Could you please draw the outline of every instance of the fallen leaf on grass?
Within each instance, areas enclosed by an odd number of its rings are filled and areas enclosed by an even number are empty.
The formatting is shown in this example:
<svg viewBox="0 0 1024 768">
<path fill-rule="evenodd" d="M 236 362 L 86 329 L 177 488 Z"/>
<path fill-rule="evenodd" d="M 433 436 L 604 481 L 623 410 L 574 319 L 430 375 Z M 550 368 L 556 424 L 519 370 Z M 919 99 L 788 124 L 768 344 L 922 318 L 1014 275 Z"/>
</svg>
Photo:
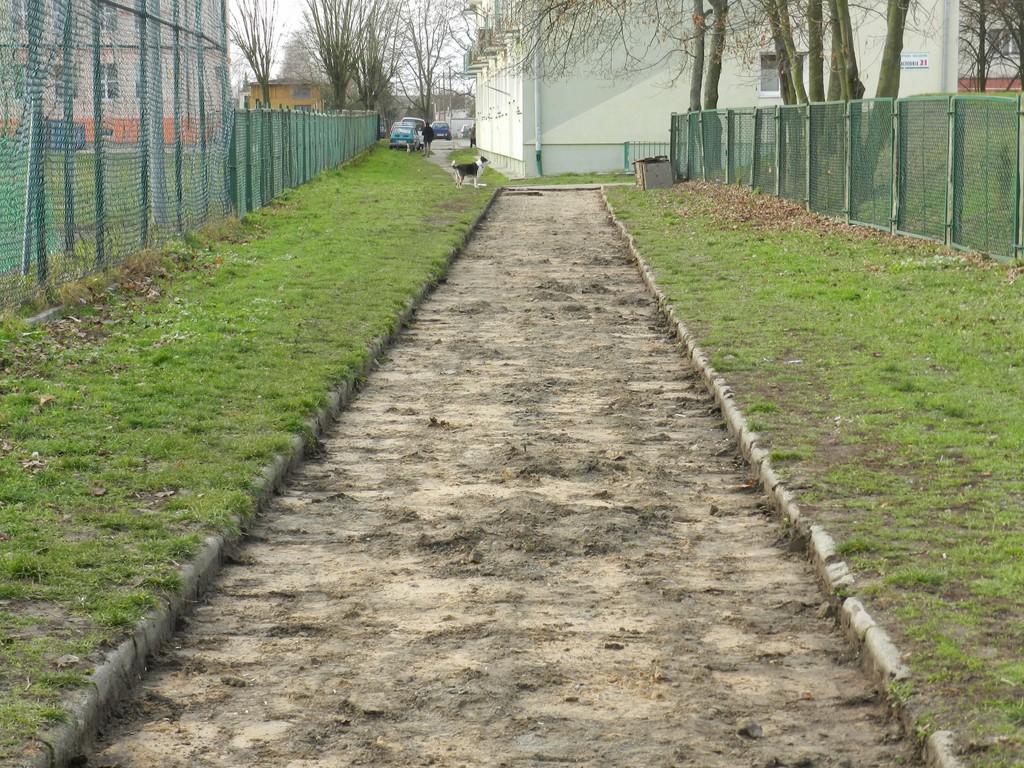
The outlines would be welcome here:
<svg viewBox="0 0 1024 768">
<path fill-rule="evenodd" d="M 38 452 L 33 452 L 31 458 L 22 462 L 20 467 L 34 474 L 35 473 L 40 471 L 45 468 L 45 463 L 42 461 Z"/>
</svg>

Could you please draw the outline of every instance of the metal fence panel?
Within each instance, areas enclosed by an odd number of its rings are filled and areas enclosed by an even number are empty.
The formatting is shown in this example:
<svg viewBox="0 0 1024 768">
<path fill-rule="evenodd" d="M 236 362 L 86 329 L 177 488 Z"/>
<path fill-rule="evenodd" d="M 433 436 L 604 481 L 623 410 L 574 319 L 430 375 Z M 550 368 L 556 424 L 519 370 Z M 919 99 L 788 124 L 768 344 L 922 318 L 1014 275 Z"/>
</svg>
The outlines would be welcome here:
<svg viewBox="0 0 1024 768">
<path fill-rule="evenodd" d="M 806 105 L 780 107 L 779 113 L 779 196 L 783 198 L 802 205 L 807 204 L 807 146 L 806 125 L 807 109 Z"/>
<path fill-rule="evenodd" d="M 850 171 L 849 192 L 850 218 L 852 222 L 889 230 L 892 224 L 893 146 L 893 100 L 889 99 L 854 101 L 850 103 Z"/>
<path fill-rule="evenodd" d="M 754 129 L 754 109 L 738 109 L 729 111 L 730 141 L 728 160 L 728 182 L 748 186 L 752 185 L 755 134 Z"/>
<path fill-rule="evenodd" d="M 688 132 L 689 124 L 688 115 L 673 113 L 671 120 L 671 130 L 670 134 L 672 143 L 670 154 L 672 162 L 674 178 L 678 180 L 689 180 L 689 137 Z"/>
<path fill-rule="evenodd" d="M 0 307 L 14 307 L 52 286 L 77 279 L 114 264 L 159 239 L 227 211 L 224 172 L 232 109 L 228 101 L 226 32 L 222 5 L 215 0 L 150 0 L 14 0 L 0 17 L 0 84 Z"/>
<path fill-rule="evenodd" d="M 728 147 L 728 112 L 724 110 L 702 111 L 702 140 L 704 164 L 704 178 L 708 181 L 727 182 L 728 159 L 727 155 Z"/>
<path fill-rule="evenodd" d="M 690 179 L 701 180 L 704 178 L 704 168 L 703 145 L 701 121 L 702 113 L 693 112 L 689 116 L 689 132 L 690 146 L 688 154 L 690 161 Z"/>
<path fill-rule="evenodd" d="M 947 204 L 949 121 L 949 97 L 904 100 L 898 103 L 898 122 L 897 195 L 898 203 L 897 226 L 898 232 L 921 236 L 945 242 Z"/>
<path fill-rule="evenodd" d="M 776 108 L 760 108 L 755 111 L 754 120 L 754 153 L 753 184 L 754 188 L 769 194 L 774 194 L 777 180 L 776 135 L 777 129 Z"/>
<path fill-rule="evenodd" d="M 844 217 L 847 210 L 846 200 L 847 172 L 846 105 L 842 102 L 809 104 L 809 197 L 808 206 L 811 211 L 834 217 Z"/>
<path fill-rule="evenodd" d="M 967 99 L 955 97 L 953 101 L 954 117 L 953 152 L 953 186 L 951 243 L 998 257 L 1013 257 L 1016 232 L 1018 127 L 1018 101 L 1004 98 L 977 98 Z"/>
</svg>

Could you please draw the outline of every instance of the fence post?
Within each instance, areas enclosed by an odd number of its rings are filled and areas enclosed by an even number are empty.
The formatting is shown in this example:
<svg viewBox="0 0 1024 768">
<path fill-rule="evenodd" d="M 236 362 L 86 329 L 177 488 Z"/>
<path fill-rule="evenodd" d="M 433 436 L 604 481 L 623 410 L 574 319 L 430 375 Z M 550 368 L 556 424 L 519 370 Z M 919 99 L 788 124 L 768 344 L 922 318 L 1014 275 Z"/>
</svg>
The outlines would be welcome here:
<svg viewBox="0 0 1024 768">
<path fill-rule="evenodd" d="M 779 198 L 781 190 L 781 177 L 782 173 L 781 164 L 781 149 L 782 145 L 781 132 L 781 107 L 776 104 L 774 117 L 775 123 L 775 163 L 776 169 L 773 195 Z"/>
<path fill-rule="evenodd" d="M 812 104 L 806 104 L 804 122 L 806 139 L 805 144 L 805 168 L 804 191 L 805 209 L 809 211 L 812 209 L 811 198 L 811 190 L 812 186 L 811 182 L 813 155 L 813 135 Z"/>
<path fill-rule="evenodd" d="M 630 142 L 626 140 L 623 144 L 623 166 L 624 170 L 628 171 L 629 167 L 629 156 Z"/>
<path fill-rule="evenodd" d="M 245 168 L 246 178 L 245 201 L 245 207 L 242 213 L 243 216 L 253 209 L 253 189 L 252 136 L 252 111 L 247 108 L 244 112 L 245 116 Z"/>
<path fill-rule="evenodd" d="M 678 132 L 678 122 L 677 113 L 672 112 L 670 118 L 670 144 L 669 151 L 670 167 L 673 173 L 673 182 L 679 181 L 676 173 L 677 165 L 677 158 L 678 154 L 676 145 Z M 625 169 L 628 171 L 628 167 Z"/>
<path fill-rule="evenodd" d="M 893 99 L 891 108 L 892 112 L 891 149 L 892 164 L 891 193 L 890 234 L 895 234 L 899 229 L 901 183 L 900 185 L 901 170 L 902 166 L 900 148 L 902 140 L 901 135 L 901 101 Z"/>
<path fill-rule="evenodd" d="M 139 104 L 140 108 L 139 133 L 141 162 L 140 175 L 140 234 L 141 244 L 144 249 L 149 243 L 150 195 L 150 144 L 149 91 L 150 87 L 148 37 L 148 16 L 145 12 L 145 0 L 137 0 L 137 9 L 139 13 L 140 32 L 139 89 Z M 69 6 L 74 1 L 69 0 Z"/>
<path fill-rule="evenodd" d="M 852 171 L 853 167 L 852 158 L 853 154 L 852 137 L 852 101 L 846 101 L 844 108 L 845 155 L 844 159 L 845 169 L 844 202 L 845 223 L 850 225 L 851 215 Z"/>
<path fill-rule="evenodd" d="M 951 245 L 954 241 L 954 207 L 956 203 L 956 174 L 955 163 L 956 159 L 955 144 L 955 132 L 957 128 L 957 123 L 955 113 L 956 96 L 952 96 L 948 98 L 947 117 L 947 165 L 946 198 L 944 232 L 944 245 Z"/>
<path fill-rule="evenodd" d="M 64 241 L 63 248 L 67 255 L 71 255 L 74 249 L 75 214 L 74 207 L 75 150 L 74 117 L 74 92 L 75 76 L 73 60 L 73 25 L 74 17 L 72 0 L 65 0 L 64 5 L 62 67 L 63 108 L 64 116 L 64 162 L 63 169 L 64 223 Z"/>
<path fill-rule="evenodd" d="M 206 138 L 206 123 L 205 56 L 204 47 L 200 39 L 200 44 L 196 46 L 197 56 L 197 83 L 199 94 L 199 155 L 201 186 L 202 191 L 201 198 L 203 209 L 201 219 L 205 222 L 209 217 L 210 198 L 209 167 Z M 196 11 L 197 27 L 198 19 L 202 18 L 203 0 L 197 0 Z"/>
<path fill-rule="evenodd" d="M 707 162 L 704 130 L 703 126 L 704 110 L 700 110 L 697 114 L 697 124 L 700 140 L 701 164 L 701 181 L 707 181 Z"/>
<path fill-rule="evenodd" d="M 734 130 L 734 110 L 728 109 L 726 112 L 726 136 L 725 177 L 727 185 L 733 183 Z"/>
<path fill-rule="evenodd" d="M 1022 139 L 1023 133 L 1021 123 L 1024 112 L 1024 96 L 1018 96 L 1017 105 L 1017 119 L 1016 123 L 1017 133 L 1017 146 L 1014 211 L 1014 227 L 1015 239 L 1013 247 L 1013 256 L 1015 260 L 1021 259 L 1021 252 L 1024 247 L 1024 233 L 1022 233 L 1022 223 L 1024 219 L 1021 209 L 1022 198 L 1021 191 L 1021 186 L 1024 175 L 1022 171 L 1022 160 L 1024 160 L 1024 151 L 1022 151 Z"/>
<path fill-rule="evenodd" d="M 103 166 L 104 162 L 103 151 L 103 82 L 100 57 L 100 26 L 103 7 L 99 0 L 93 2 L 93 96 L 94 172 L 96 203 L 96 268 L 102 270 L 106 265 L 106 256 L 104 246 L 105 218 L 105 199 Z"/>
<path fill-rule="evenodd" d="M 181 89 L 176 87 L 174 91 L 173 107 L 174 111 L 174 128 L 173 133 L 175 148 L 175 193 L 177 234 L 182 234 L 184 227 L 183 150 L 181 134 L 181 119 L 182 115 L 181 98 Z M 180 15 L 180 0 L 174 0 L 173 11 L 173 43 L 174 47 L 173 60 L 174 82 L 181 83 L 181 38 Z"/>
</svg>

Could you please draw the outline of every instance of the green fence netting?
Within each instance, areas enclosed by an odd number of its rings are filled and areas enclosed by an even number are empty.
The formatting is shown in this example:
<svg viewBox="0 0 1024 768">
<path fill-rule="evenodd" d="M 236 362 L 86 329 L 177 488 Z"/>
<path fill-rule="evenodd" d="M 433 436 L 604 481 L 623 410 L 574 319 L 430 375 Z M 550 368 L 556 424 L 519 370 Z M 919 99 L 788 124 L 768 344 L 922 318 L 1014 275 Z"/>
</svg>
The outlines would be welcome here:
<svg viewBox="0 0 1024 768">
<path fill-rule="evenodd" d="M 753 183 L 754 188 L 768 194 L 775 194 L 777 190 L 778 175 L 777 170 L 777 109 L 757 109 L 754 116 L 754 138 Z"/>
<path fill-rule="evenodd" d="M 987 253 L 1012 254 L 1017 231 L 1018 189 L 1018 103 L 1004 98 L 979 98 L 970 100 L 954 99 L 953 171 L 951 225 L 951 244 Z"/>
<path fill-rule="evenodd" d="M 3 86 L 0 106 L 0 307 L 11 307 L 37 294 L 40 288 L 74 280 L 111 265 L 166 236 L 192 228 L 228 212 L 225 172 L 231 122 L 228 82 L 225 5 L 209 0 L 12 0 L 9 14 L 0 14 L 0 82 Z"/>
<path fill-rule="evenodd" d="M 672 165 L 674 177 L 678 179 L 689 179 L 689 149 L 688 120 L 687 115 L 678 114 L 674 113 L 671 117 L 670 142 L 670 160 Z"/>
<path fill-rule="evenodd" d="M 728 161 L 728 111 L 715 111 L 705 111 L 701 113 L 701 123 L 704 169 L 704 180 L 727 183 Z"/>
<path fill-rule="evenodd" d="M 257 109 L 236 111 L 234 115 L 234 136 L 231 153 L 231 197 L 236 211 L 241 215 L 264 206 L 284 190 L 304 183 L 323 171 L 337 166 L 374 144 L 377 139 L 378 115 L 372 112 L 314 113 L 302 111 Z"/>
<path fill-rule="evenodd" d="M 700 180 L 704 178 L 704 154 L 700 113 L 689 113 L 688 128 L 688 133 L 690 144 L 688 154 L 690 162 L 689 169 L 689 179 Z"/>
<path fill-rule="evenodd" d="M 376 116 L 362 113 L 337 116 L 262 112 L 257 119 L 239 118 L 231 102 L 227 53 L 226 0 L 7 0 L 8 12 L 0 15 L 0 310 L 13 308 L 57 286 L 117 264 L 133 253 L 228 215 L 233 207 L 244 213 L 269 201 L 275 194 L 347 159 L 376 141 Z"/>
<path fill-rule="evenodd" d="M 754 147 L 754 109 L 741 109 L 739 110 L 729 110 L 728 182 L 750 186 L 752 182 Z"/>
<path fill-rule="evenodd" d="M 1023 247 L 1021 183 L 1023 158 L 1020 150 L 1024 97 L 942 96 L 896 100 L 886 99 L 702 112 L 672 117 L 675 133 L 675 170 L 677 177 L 746 184 L 805 206 L 808 210 L 893 232 L 917 236 L 1003 258 L 1016 258 Z"/>
<path fill-rule="evenodd" d="M 890 99 L 864 100 L 850 102 L 849 217 L 852 222 L 887 230 L 892 227 L 893 177 L 893 141 L 894 129 L 893 116 L 894 102 Z"/>
<path fill-rule="evenodd" d="M 779 136 L 778 148 L 779 166 L 779 196 L 796 203 L 807 204 L 807 155 L 806 106 L 800 106 L 787 106 L 779 108 L 778 126 Z"/>
<path fill-rule="evenodd" d="M 814 104 L 808 105 L 808 155 L 809 159 L 808 178 L 808 206 L 811 211 L 838 218 L 846 214 L 847 159 L 846 105 L 840 102 Z"/>
<path fill-rule="evenodd" d="M 897 210 L 897 231 L 938 240 L 945 242 L 948 194 L 948 155 L 950 98 L 945 97 L 909 100 L 898 103 Z"/>
</svg>

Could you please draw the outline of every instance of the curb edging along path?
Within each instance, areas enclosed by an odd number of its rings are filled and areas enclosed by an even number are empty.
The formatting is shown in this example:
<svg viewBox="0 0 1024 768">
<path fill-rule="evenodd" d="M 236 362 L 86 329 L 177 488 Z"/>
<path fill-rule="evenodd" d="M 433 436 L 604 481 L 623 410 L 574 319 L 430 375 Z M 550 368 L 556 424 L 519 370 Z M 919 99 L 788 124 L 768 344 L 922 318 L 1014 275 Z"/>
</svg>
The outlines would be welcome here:
<svg viewBox="0 0 1024 768">
<path fill-rule="evenodd" d="M 66 720 L 35 738 L 21 758 L 0 761 L 0 768 L 65 768 L 76 763 L 85 749 L 94 739 L 114 707 L 128 695 L 146 670 L 147 662 L 175 633 L 177 623 L 203 597 L 227 556 L 243 537 L 221 534 L 208 537 L 199 555 L 181 571 L 183 587 L 180 594 L 165 598 L 163 607 L 147 616 L 115 650 L 107 654 L 105 662 L 94 669 L 85 688 L 72 692 L 64 704 Z M 445 278 L 448 269 L 461 255 L 471 237 L 488 214 L 500 191 L 496 189 L 457 247 L 449 254 L 444 274 L 424 285 L 398 316 L 395 328 L 390 334 L 376 338 L 367 346 L 368 356 L 361 370 L 327 395 L 328 403 L 308 423 L 314 443 L 356 396 L 361 380 L 365 379 L 411 320 L 418 308 Z M 278 455 L 256 480 L 255 514 L 259 514 L 305 457 L 307 444 L 302 436 L 294 436 L 288 453 Z M 236 521 L 240 529 L 245 530 L 240 521 Z"/>
<path fill-rule="evenodd" d="M 847 564 L 838 558 L 834 541 L 821 525 L 812 524 L 802 515 L 794 495 L 779 478 L 768 459 L 768 451 L 759 446 L 757 433 L 750 429 L 745 418 L 733 400 L 733 394 L 725 379 L 716 372 L 691 331 L 676 315 L 674 307 L 656 282 L 653 271 L 641 255 L 633 237 L 617 217 L 603 189 L 602 201 L 609 217 L 623 238 L 648 290 L 657 301 L 659 308 L 673 332 L 685 346 L 686 354 L 720 409 L 730 435 L 734 439 L 776 512 L 790 523 L 798 538 L 805 543 L 808 554 L 827 596 L 839 604 L 841 626 L 847 638 L 860 652 L 866 668 L 882 691 L 888 692 L 892 683 L 909 679 L 911 670 L 902 662 L 902 654 L 882 627 L 876 623 L 862 603 L 854 597 L 838 598 L 839 591 L 853 585 L 854 577 Z M 922 757 L 929 768 L 964 768 L 955 755 L 954 735 L 949 730 L 933 731 L 922 743 Z M 895 701 L 893 705 L 908 734 L 916 733 L 919 707 L 910 702 Z"/>
</svg>

